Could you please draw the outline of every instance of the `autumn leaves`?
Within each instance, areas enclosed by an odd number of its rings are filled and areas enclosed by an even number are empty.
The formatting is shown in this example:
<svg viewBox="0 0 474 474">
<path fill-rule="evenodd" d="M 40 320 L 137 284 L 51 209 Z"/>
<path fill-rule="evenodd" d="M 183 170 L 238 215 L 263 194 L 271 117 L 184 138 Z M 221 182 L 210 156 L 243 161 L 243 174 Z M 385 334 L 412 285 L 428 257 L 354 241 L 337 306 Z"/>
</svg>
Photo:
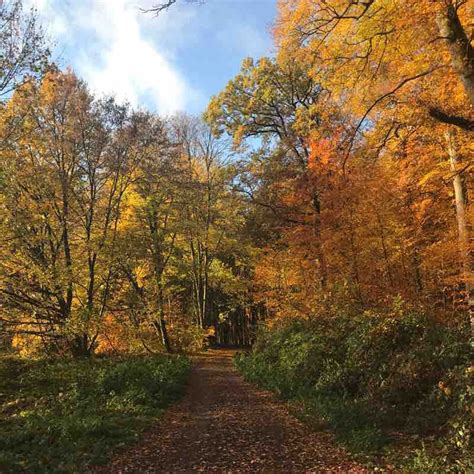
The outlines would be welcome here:
<svg viewBox="0 0 474 474">
<path fill-rule="evenodd" d="M 257 283 L 262 299 L 280 314 L 306 314 L 327 310 L 327 301 L 385 308 L 398 296 L 412 303 L 436 307 L 441 314 L 466 311 L 473 267 L 465 239 L 459 244 L 458 236 L 466 235 L 472 215 L 466 194 L 472 183 L 469 130 L 472 125 L 472 101 L 469 90 L 473 57 L 466 31 L 469 14 L 466 2 L 392 1 L 378 0 L 363 2 L 343 0 L 319 1 L 281 0 L 275 31 L 277 57 L 244 62 L 241 72 L 211 102 L 206 118 L 232 136 L 237 146 L 256 137 L 262 138 L 262 153 L 253 156 L 248 168 L 254 177 L 250 199 L 265 206 L 277 238 L 263 250 L 263 268 L 256 262 Z M 456 166 L 452 170 L 444 133 L 451 128 L 456 152 Z M 456 192 L 457 212 L 453 209 L 453 178 L 463 183 Z M 456 219 L 465 227 L 457 232 Z"/>
</svg>

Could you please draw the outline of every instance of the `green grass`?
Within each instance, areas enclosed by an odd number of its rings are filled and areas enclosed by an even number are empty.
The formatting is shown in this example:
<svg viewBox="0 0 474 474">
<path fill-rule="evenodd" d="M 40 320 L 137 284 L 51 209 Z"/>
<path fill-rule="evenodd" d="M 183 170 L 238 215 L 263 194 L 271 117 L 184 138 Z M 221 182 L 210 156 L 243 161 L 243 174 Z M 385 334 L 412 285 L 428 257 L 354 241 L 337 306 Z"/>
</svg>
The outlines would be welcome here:
<svg viewBox="0 0 474 474">
<path fill-rule="evenodd" d="M 156 356 L 152 357 L 96 358 L 89 360 L 45 360 L 29 361 L 11 356 L 0 356 L 0 472 L 82 472 L 87 465 L 105 462 L 113 448 L 129 443 L 136 439 L 141 431 L 157 418 L 170 403 L 181 396 L 190 366 L 188 359 L 181 357 Z"/>
</svg>

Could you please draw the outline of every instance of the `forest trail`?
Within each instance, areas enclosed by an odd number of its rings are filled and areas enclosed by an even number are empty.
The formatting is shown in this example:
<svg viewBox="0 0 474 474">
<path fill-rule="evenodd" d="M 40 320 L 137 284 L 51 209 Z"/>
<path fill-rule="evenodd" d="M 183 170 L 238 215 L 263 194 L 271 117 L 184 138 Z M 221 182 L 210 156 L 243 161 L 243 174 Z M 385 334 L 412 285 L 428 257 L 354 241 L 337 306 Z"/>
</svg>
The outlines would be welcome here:
<svg viewBox="0 0 474 474">
<path fill-rule="evenodd" d="M 277 400 L 269 393 L 258 390 L 243 380 L 233 367 L 233 351 L 216 350 L 197 356 L 185 397 L 169 409 L 159 423 L 145 433 L 138 444 L 121 453 L 107 466 L 101 472 L 123 473 L 127 472 L 146 473 L 186 473 L 201 472 L 224 473 L 264 472 L 269 473 L 310 472 L 367 472 L 364 468 L 351 460 L 344 450 L 336 445 L 330 434 L 323 432 L 314 433 L 289 414 L 285 403 Z"/>
</svg>

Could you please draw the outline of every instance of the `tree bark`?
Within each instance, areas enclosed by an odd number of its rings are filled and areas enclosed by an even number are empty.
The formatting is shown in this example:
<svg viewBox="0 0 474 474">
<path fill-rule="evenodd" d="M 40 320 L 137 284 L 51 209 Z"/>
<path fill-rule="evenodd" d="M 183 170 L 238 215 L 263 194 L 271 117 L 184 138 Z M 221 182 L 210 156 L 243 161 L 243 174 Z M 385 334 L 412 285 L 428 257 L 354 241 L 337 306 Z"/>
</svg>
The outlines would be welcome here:
<svg viewBox="0 0 474 474">
<path fill-rule="evenodd" d="M 451 169 L 453 173 L 453 182 L 456 211 L 456 216 L 458 228 L 459 244 L 461 254 L 463 270 L 463 277 L 465 286 L 469 317 L 472 331 L 474 332 L 474 270 L 473 259 L 471 253 L 471 229 L 469 225 L 466 211 L 467 203 L 467 198 L 463 178 L 458 169 L 461 160 L 457 152 L 455 144 L 455 137 L 452 130 L 446 131 L 446 139 Z"/>
<path fill-rule="evenodd" d="M 437 18 L 438 29 L 441 37 L 446 40 L 451 59 L 451 64 L 461 81 L 473 107 L 474 103 L 474 50 L 462 25 L 454 5 L 450 3 L 438 13 Z"/>
<path fill-rule="evenodd" d="M 161 337 L 163 345 L 165 349 L 168 353 L 172 352 L 171 344 L 169 338 L 167 330 L 164 309 L 163 287 L 162 278 L 162 273 L 159 273 L 156 276 L 157 292 L 157 298 L 158 314 L 159 318 L 157 323 Z M 156 270 L 158 272 L 161 270 Z"/>
<path fill-rule="evenodd" d="M 314 213 L 313 226 L 313 234 L 315 239 L 317 258 L 319 262 L 319 270 L 320 274 L 319 276 L 321 289 L 324 293 L 327 287 L 327 269 L 325 257 L 322 243 L 321 220 L 321 205 L 319 196 L 317 192 L 313 190 L 312 197 L 312 205 Z"/>
</svg>

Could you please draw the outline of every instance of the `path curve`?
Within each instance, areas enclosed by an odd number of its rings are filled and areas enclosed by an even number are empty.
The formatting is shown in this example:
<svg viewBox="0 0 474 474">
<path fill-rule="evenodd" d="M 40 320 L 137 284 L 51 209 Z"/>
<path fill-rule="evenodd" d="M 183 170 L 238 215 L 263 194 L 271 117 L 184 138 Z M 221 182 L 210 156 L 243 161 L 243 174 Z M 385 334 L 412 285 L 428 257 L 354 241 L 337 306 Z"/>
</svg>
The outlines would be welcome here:
<svg viewBox="0 0 474 474">
<path fill-rule="evenodd" d="M 342 448 L 336 445 L 331 435 L 324 432 L 312 432 L 300 422 L 289 414 L 285 403 L 277 400 L 270 393 L 261 391 L 244 381 L 232 366 L 233 351 L 210 351 L 196 359 L 185 397 L 167 411 L 158 424 L 145 433 L 138 444 L 121 453 L 109 464 L 99 471 L 110 473 L 240 473 L 359 472 L 369 472 L 350 459 Z"/>
</svg>

